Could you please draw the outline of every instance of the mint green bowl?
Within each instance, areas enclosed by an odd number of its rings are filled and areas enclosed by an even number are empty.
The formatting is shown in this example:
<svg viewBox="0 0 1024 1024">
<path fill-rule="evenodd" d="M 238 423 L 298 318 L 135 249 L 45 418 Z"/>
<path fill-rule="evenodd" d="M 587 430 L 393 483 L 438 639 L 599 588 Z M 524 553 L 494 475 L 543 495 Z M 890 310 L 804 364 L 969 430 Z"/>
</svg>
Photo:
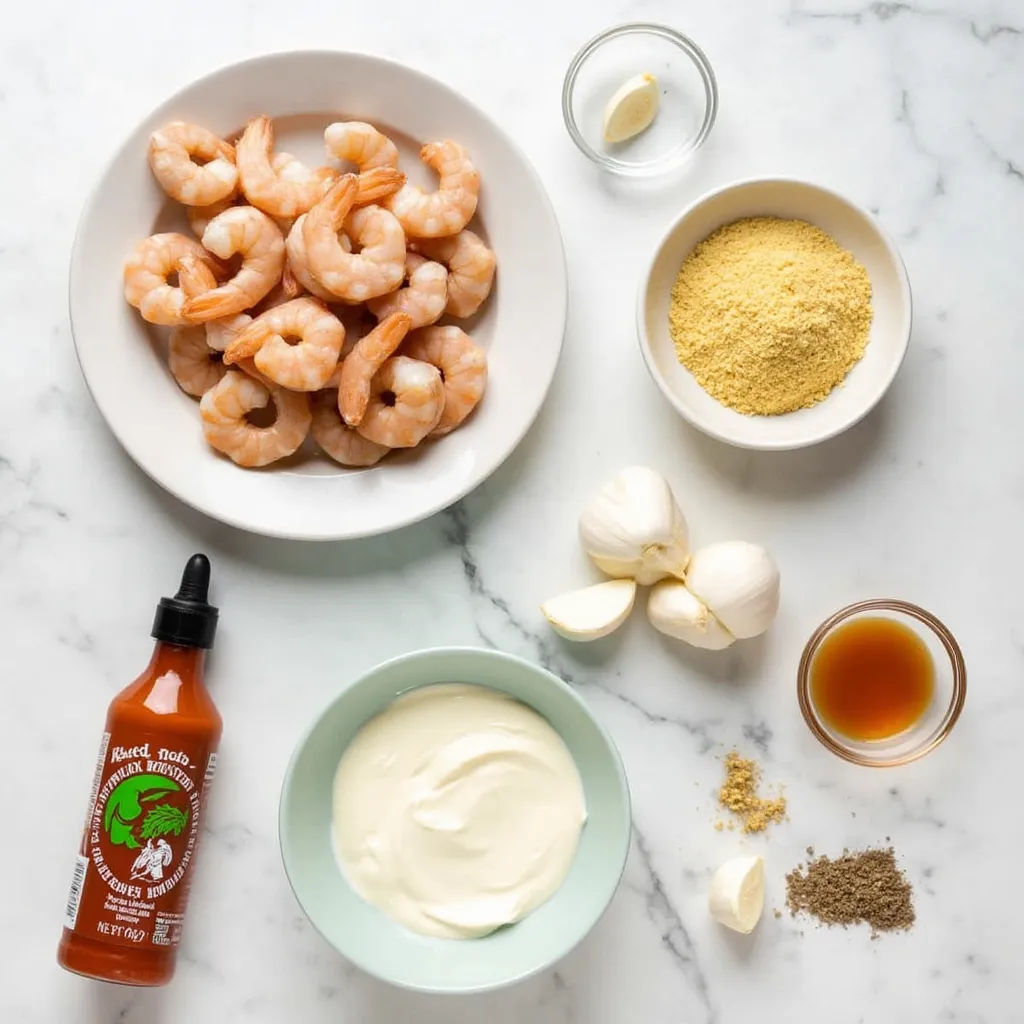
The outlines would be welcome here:
<svg viewBox="0 0 1024 1024">
<path fill-rule="evenodd" d="M 485 649 L 449 648 L 415 652 L 380 665 L 347 687 L 322 713 L 298 745 L 285 776 L 278 825 L 285 869 L 296 898 L 313 925 L 333 947 L 356 965 L 380 979 L 411 990 L 448 994 L 478 992 L 510 984 L 551 966 L 581 941 L 598 921 L 619 884 L 628 850 L 631 824 L 629 792 L 621 761 L 610 737 L 571 688 L 551 673 L 513 656 Z M 364 901 L 347 883 L 335 859 L 331 837 L 332 783 L 339 759 L 359 727 L 406 690 L 446 682 L 473 683 L 505 692 L 536 709 L 560 734 L 574 758 L 583 783 L 588 817 L 570 873 L 553 897 L 520 922 L 479 939 L 447 940 L 413 934 Z"/>
</svg>

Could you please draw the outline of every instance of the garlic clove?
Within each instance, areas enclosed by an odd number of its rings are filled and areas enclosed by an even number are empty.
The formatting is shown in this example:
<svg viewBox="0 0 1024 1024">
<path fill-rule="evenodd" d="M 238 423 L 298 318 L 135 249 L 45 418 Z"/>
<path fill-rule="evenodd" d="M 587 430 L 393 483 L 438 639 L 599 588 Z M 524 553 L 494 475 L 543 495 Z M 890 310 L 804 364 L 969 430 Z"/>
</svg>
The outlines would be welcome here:
<svg viewBox="0 0 1024 1024">
<path fill-rule="evenodd" d="M 636 582 L 631 579 L 615 579 L 560 595 L 545 602 L 540 608 L 554 630 L 564 638 L 575 641 L 591 641 L 606 636 L 622 625 L 632 610 L 636 593 Z"/>
<path fill-rule="evenodd" d="M 686 587 L 705 604 L 724 627 L 738 640 L 753 637 L 765 632 L 778 611 L 780 590 L 780 574 L 769 553 L 761 546 L 741 541 L 726 541 L 700 548 L 691 558 L 686 575 Z"/>
<path fill-rule="evenodd" d="M 648 128 L 657 114 L 659 103 L 658 83 L 655 77 L 647 72 L 630 77 L 612 96 L 605 107 L 602 126 L 604 141 L 611 143 L 619 143 L 629 140 Z"/>
<path fill-rule="evenodd" d="M 733 857 L 720 866 L 712 878 L 708 899 L 710 915 L 718 922 L 735 931 L 745 934 L 751 933 L 762 915 L 764 903 L 764 879 L 763 860 L 759 855 Z"/>
<path fill-rule="evenodd" d="M 579 518 L 579 536 L 582 547 L 597 567 L 611 577 L 633 577 L 640 585 L 648 585 L 671 575 L 683 577 L 689 557 L 688 532 L 686 521 L 665 478 L 647 467 L 630 467 L 623 470 L 601 490 Z"/>
<path fill-rule="evenodd" d="M 729 647 L 735 639 L 723 626 L 711 611 L 678 580 L 665 580 L 653 586 L 648 600 L 647 613 L 651 624 L 662 633 L 703 649 L 720 650 Z"/>
</svg>

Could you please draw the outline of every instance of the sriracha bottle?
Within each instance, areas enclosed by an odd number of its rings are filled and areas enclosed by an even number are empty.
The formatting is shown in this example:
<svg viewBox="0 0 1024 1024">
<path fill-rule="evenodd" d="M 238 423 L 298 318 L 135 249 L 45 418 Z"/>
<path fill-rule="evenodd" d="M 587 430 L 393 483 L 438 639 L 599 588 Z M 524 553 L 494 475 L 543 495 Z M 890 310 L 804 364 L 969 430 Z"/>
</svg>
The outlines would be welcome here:
<svg viewBox="0 0 1024 1024">
<path fill-rule="evenodd" d="M 164 985 L 173 973 L 208 786 L 214 775 L 222 720 L 203 683 L 205 651 L 212 647 L 219 611 L 207 602 L 211 565 L 205 555 L 196 554 L 187 562 L 177 595 L 160 600 L 151 634 L 157 641 L 149 666 L 109 706 L 65 914 L 65 923 L 58 951 L 58 963 L 69 971 L 104 981 L 145 986 Z"/>
</svg>

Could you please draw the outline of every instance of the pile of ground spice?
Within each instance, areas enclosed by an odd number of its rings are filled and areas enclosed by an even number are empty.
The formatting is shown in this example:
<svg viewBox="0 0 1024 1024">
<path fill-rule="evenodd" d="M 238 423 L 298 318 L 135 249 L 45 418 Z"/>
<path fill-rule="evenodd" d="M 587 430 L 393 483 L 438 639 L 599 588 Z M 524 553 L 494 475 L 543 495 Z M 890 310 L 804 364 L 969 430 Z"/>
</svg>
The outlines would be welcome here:
<svg viewBox="0 0 1024 1024">
<path fill-rule="evenodd" d="M 762 832 L 772 823 L 780 821 L 786 816 L 786 799 L 781 795 L 772 799 L 763 799 L 758 793 L 761 771 L 755 761 L 743 758 L 734 750 L 727 754 L 724 762 L 726 778 L 718 793 L 718 800 L 721 806 L 738 816 L 742 822 L 742 831 L 746 833 Z M 715 827 L 720 830 L 723 826 L 719 821 Z"/>
<path fill-rule="evenodd" d="M 715 231 L 698 245 L 682 265 L 671 293 L 669 327 L 679 360 L 694 376 L 702 388 L 723 404 L 746 415 L 778 415 L 815 405 L 839 385 L 866 350 L 872 320 L 871 285 L 865 268 L 826 233 L 804 221 L 757 216 L 733 222 Z"/>
<path fill-rule="evenodd" d="M 909 929 L 915 922 L 912 887 L 896 864 L 892 847 L 884 849 L 870 849 L 852 853 L 845 850 L 842 856 L 833 860 L 826 856 L 813 857 L 813 848 L 807 850 L 812 859 L 804 866 L 799 866 L 787 875 L 787 906 L 793 916 L 802 911 L 810 914 L 827 926 L 845 926 L 865 922 L 871 927 L 873 936 L 888 931 Z"/>
</svg>

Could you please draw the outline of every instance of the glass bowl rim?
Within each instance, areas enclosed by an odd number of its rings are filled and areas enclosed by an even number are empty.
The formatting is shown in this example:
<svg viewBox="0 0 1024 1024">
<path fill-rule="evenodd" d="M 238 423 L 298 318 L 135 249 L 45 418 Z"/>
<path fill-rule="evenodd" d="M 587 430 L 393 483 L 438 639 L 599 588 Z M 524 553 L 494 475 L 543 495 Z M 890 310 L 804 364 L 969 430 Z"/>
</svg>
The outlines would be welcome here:
<svg viewBox="0 0 1024 1024">
<path fill-rule="evenodd" d="M 686 162 L 700 147 L 708 137 L 716 120 L 719 102 L 717 81 L 710 61 L 694 40 L 673 28 L 653 22 L 627 22 L 607 29 L 588 40 L 575 54 L 565 74 L 562 91 L 562 111 L 566 129 L 577 148 L 590 160 L 607 171 L 627 177 L 647 177 L 664 173 Z M 623 36 L 640 34 L 655 35 L 672 43 L 689 57 L 701 77 L 704 88 L 705 104 L 702 122 L 697 132 L 689 142 L 678 150 L 645 164 L 632 166 L 600 153 L 587 142 L 580 129 L 572 109 L 572 100 L 579 72 L 594 52 L 606 43 Z"/>
<path fill-rule="evenodd" d="M 950 630 L 939 619 L 919 605 L 893 598 L 879 598 L 856 602 L 839 609 L 816 628 L 804 647 L 798 667 L 797 680 L 798 701 L 805 722 L 815 738 L 834 754 L 847 761 L 861 766 L 883 768 L 907 764 L 923 757 L 937 747 L 947 738 L 961 715 L 966 698 L 967 680 L 966 666 L 961 648 Z M 952 692 L 950 702 L 938 726 L 925 742 L 901 755 L 885 757 L 867 757 L 845 745 L 822 727 L 810 697 L 810 666 L 823 639 L 841 623 L 871 611 L 896 611 L 917 620 L 937 637 L 949 658 L 952 671 Z"/>
</svg>

